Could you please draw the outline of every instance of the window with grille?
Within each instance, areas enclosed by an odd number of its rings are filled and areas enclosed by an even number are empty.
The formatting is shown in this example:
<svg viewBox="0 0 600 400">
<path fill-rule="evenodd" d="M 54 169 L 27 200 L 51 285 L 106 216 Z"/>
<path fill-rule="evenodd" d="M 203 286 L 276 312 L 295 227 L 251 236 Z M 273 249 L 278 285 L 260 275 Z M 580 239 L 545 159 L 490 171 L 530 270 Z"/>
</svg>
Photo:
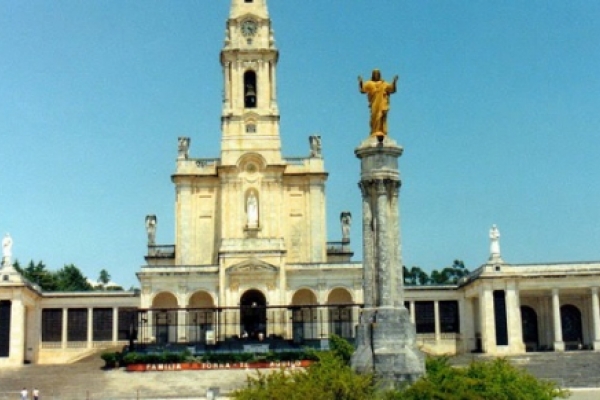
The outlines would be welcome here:
<svg viewBox="0 0 600 400">
<path fill-rule="evenodd" d="M 440 331 L 443 333 L 459 333 L 460 331 L 459 318 L 458 301 L 439 301 L 440 325 Z"/>
<path fill-rule="evenodd" d="M 93 341 L 112 341 L 113 319 L 113 308 L 94 308 L 93 311 Z"/>
<path fill-rule="evenodd" d="M 128 308 L 119 308 L 118 313 L 118 340 L 122 341 L 130 339 L 130 333 L 138 330 L 137 322 L 137 310 Z"/>
<path fill-rule="evenodd" d="M 42 342 L 61 342 L 62 338 L 62 331 L 63 309 L 42 309 Z"/>
<path fill-rule="evenodd" d="M 88 309 L 68 309 L 67 314 L 67 341 L 72 342 L 78 342 L 87 341 L 87 335 L 88 331 L 87 326 L 88 313 Z"/>
<path fill-rule="evenodd" d="M 416 333 L 435 333 L 435 324 L 434 305 L 434 301 L 416 301 L 415 304 L 415 315 Z"/>
</svg>

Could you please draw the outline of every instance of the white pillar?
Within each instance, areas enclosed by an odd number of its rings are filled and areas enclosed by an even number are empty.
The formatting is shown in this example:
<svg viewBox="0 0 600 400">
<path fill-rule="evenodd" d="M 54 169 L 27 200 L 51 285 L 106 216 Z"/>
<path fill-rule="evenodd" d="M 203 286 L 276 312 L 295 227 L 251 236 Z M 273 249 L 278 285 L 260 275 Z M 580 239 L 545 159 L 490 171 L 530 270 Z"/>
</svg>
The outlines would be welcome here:
<svg viewBox="0 0 600 400">
<path fill-rule="evenodd" d="M 489 284 L 484 283 L 480 291 L 480 309 L 481 331 L 482 350 L 484 353 L 493 354 L 496 352 L 496 335 L 495 326 L 494 303 L 493 292 Z"/>
<path fill-rule="evenodd" d="M 118 313 L 119 309 L 118 307 L 113 307 L 112 326 L 112 341 L 115 345 L 118 341 L 118 325 L 119 317 L 118 319 L 119 311 Z"/>
<path fill-rule="evenodd" d="M 554 335 L 554 351 L 565 351 L 565 345 L 563 341 L 561 321 L 560 308 L 559 290 L 555 288 L 556 289 L 552 289 L 552 303 L 553 313 Z"/>
<path fill-rule="evenodd" d="M 92 348 L 93 346 L 93 308 L 89 307 L 88 306 L 87 313 L 87 342 L 86 347 L 88 348 Z"/>
<path fill-rule="evenodd" d="M 474 325 L 473 304 L 471 298 L 464 298 L 459 300 L 459 336 L 462 341 L 462 345 L 459 349 L 457 346 L 457 352 L 467 352 L 476 348 L 474 329 Z"/>
<path fill-rule="evenodd" d="M 63 308 L 62 319 L 62 344 L 61 346 L 63 349 L 67 347 L 68 337 L 68 308 Z"/>
<path fill-rule="evenodd" d="M 9 337 L 9 364 L 16 366 L 22 365 L 24 360 L 25 350 L 26 321 L 26 308 L 21 297 L 19 296 L 12 299 L 11 304 L 11 323 Z"/>
<path fill-rule="evenodd" d="M 597 351 L 600 350 L 600 305 L 598 291 L 598 287 L 591 288 L 592 298 L 592 307 L 593 337 L 592 339 L 593 349 Z"/>
<path fill-rule="evenodd" d="M 522 325 L 520 309 L 519 293 L 516 282 L 507 282 L 506 291 L 506 304 L 508 328 L 508 335 L 510 351 L 512 353 L 525 353 L 525 346 L 523 342 Z"/>
<path fill-rule="evenodd" d="M 410 318 L 412 323 L 414 324 L 416 323 L 415 308 L 415 301 L 411 301 L 409 302 L 410 314 Z"/>
<path fill-rule="evenodd" d="M 439 309 L 439 301 L 435 300 L 434 303 L 434 324 L 435 338 L 436 346 L 440 344 L 441 338 L 440 316 Z"/>
</svg>

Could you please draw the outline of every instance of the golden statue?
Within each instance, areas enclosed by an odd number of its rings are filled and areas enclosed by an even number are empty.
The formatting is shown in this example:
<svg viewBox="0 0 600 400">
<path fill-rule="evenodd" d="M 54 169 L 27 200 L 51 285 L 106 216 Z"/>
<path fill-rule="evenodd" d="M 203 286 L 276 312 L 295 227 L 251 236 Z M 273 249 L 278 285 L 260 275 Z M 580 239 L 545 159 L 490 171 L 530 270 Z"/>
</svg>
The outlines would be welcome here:
<svg viewBox="0 0 600 400">
<path fill-rule="evenodd" d="M 371 135 L 378 136 L 383 136 L 387 135 L 387 114 L 390 108 L 390 95 L 396 92 L 396 84 L 399 76 L 394 76 L 392 83 L 388 83 L 381 79 L 381 74 L 378 69 L 374 69 L 372 73 L 372 77 L 370 81 L 364 82 L 361 76 L 358 77 L 359 83 L 359 89 L 361 93 L 366 93 L 368 97 L 369 105 L 371 112 L 370 124 L 371 130 Z"/>
</svg>

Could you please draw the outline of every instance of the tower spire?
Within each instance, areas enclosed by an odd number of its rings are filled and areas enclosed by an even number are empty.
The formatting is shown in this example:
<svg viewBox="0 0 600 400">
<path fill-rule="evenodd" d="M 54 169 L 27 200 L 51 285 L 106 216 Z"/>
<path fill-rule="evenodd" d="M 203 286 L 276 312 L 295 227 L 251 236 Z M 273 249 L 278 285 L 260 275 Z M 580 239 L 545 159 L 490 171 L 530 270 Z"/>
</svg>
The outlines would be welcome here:
<svg viewBox="0 0 600 400">
<path fill-rule="evenodd" d="M 233 19 L 237 18 L 245 14 L 250 13 L 265 19 L 269 18 L 267 7 L 267 0 L 232 0 L 232 3 L 230 13 L 230 18 Z"/>
<path fill-rule="evenodd" d="M 224 81 L 222 120 L 222 138 L 221 159 L 224 164 L 234 165 L 242 155 L 249 152 L 258 153 L 269 163 L 281 163 L 281 146 L 279 132 L 279 114 L 276 95 L 276 70 L 279 54 L 275 45 L 273 32 L 267 9 L 266 0 L 232 0 L 230 15 L 227 22 L 225 42 L 221 53 Z"/>
</svg>

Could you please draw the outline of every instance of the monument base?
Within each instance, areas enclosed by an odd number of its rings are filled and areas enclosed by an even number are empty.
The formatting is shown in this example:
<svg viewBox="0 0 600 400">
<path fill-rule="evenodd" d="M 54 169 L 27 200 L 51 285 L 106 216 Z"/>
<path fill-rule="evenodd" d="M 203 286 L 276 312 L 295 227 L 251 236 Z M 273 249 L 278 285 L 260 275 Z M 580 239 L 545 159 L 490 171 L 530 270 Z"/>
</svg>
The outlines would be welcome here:
<svg viewBox="0 0 600 400">
<path fill-rule="evenodd" d="M 415 381 L 425 374 L 425 367 L 424 354 L 416 347 L 416 332 L 406 308 L 381 308 L 374 310 L 366 310 L 363 314 L 363 319 L 357 329 L 357 348 L 351 360 L 353 369 L 360 373 L 374 373 L 379 390 L 385 390 L 396 389 Z"/>
</svg>

